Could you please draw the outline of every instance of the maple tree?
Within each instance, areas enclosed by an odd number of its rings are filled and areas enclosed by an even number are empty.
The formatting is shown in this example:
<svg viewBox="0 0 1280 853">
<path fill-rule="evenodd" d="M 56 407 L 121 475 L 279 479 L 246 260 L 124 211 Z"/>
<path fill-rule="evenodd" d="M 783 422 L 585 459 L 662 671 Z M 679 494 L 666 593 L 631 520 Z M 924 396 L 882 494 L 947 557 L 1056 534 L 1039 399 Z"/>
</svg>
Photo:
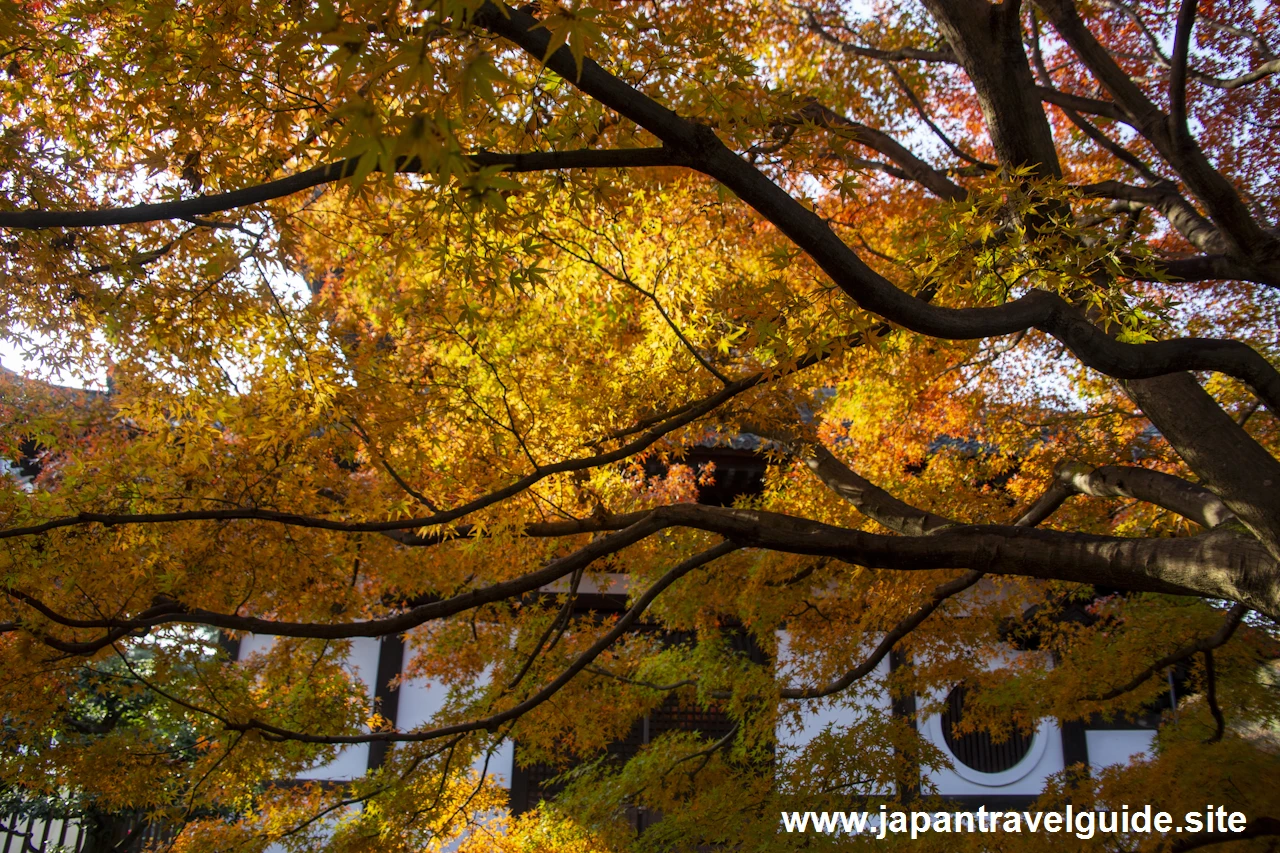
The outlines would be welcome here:
<svg viewBox="0 0 1280 853">
<path fill-rule="evenodd" d="M 1164 689 L 1167 668 L 1185 666 L 1193 696 L 1163 724 L 1152 761 L 1059 779 L 1043 802 L 1150 802 L 1173 813 L 1230 801 L 1258 836 L 1276 832 L 1280 792 L 1240 781 L 1278 777 L 1275 619 L 1280 616 L 1280 376 L 1274 367 L 1280 274 L 1275 4 L 929 0 L 918 6 L 739 2 L 498 5 L 492 2 L 19 0 L 0 5 L 3 336 L 43 375 L 106 376 L 109 394 L 5 375 L 1 395 L 3 455 L 16 460 L 38 441 L 41 474 L 0 490 L 2 785 L 29 798 L 74 796 L 180 827 L 174 849 L 420 849 L 464 835 L 478 849 L 667 849 L 721 842 L 750 850 L 791 849 L 777 812 L 931 795 L 902 780 L 939 758 L 901 716 L 873 710 L 797 749 L 778 742 L 806 708 L 862 706 L 891 650 L 912 661 L 887 680 L 896 696 L 968 686 L 971 725 L 1005 733 L 1038 720 L 1140 714 Z M 428 727 L 400 731 L 376 715 L 341 661 L 353 638 L 404 635 L 414 651 L 407 673 L 449 687 L 449 700 Z M 519 761 L 581 766 L 555 804 L 507 821 L 502 790 L 470 765 L 514 737 Z M 751 438 L 770 462 L 763 492 L 722 508 L 693 500 L 714 471 L 680 464 L 689 448 Z M 665 736 L 624 763 L 593 760 L 667 698 L 730 715 L 729 737 Z M 342 786 L 276 784 L 359 743 L 391 744 L 382 767 Z M 574 611 L 578 591 L 624 575 L 629 609 L 614 618 Z M 233 663 L 211 630 L 279 636 L 270 650 Z M 619 817 L 626 803 L 664 816 L 637 838 Z M 1076 837 L 1023 836 L 1016 849 L 1079 849 Z M 770 660 L 752 664 L 728 639 L 745 632 Z M 643 624 L 698 639 L 665 644 Z M 944 835 L 919 846 L 993 843 Z"/>
</svg>

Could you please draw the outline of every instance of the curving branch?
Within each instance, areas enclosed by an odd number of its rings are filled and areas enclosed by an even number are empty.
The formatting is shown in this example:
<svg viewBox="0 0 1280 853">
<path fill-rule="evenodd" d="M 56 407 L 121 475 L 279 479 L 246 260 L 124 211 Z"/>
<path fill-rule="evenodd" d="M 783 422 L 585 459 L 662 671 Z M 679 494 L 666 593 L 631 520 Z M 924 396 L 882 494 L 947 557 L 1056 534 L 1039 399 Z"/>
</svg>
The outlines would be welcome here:
<svg viewBox="0 0 1280 853">
<path fill-rule="evenodd" d="M 1190 143 L 1191 137 L 1187 122 L 1187 81 L 1191 35 L 1195 21 L 1197 9 L 1197 0 L 1181 0 L 1176 21 L 1175 32 L 1168 84 L 1170 109 L 1169 120 L 1170 131 L 1174 138 L 1185 144 Z"/>
<path fill-rule="evenodd" d="M 917 115 L 940 141 L 957 157 L 971 164 L 984 172 L 993 172 L 998 169 L 995 165 L 978 159 L 960 148 L 932 119 L 924 104 L 904 76 L 894 64 L 888 63 L 887 69 L 900 89 L 907 98 Z"/>
<path fill-rule="evenodd" d="M 812 10 L 807 10 L 806 20 L 809 29 L 825 41 L 849 55 L 889 62 L 916 61 L 932 63 L 957 64 L 958 59 L 953 51 L 947 46 L 935 50 L 907 47 L 892 49 L 883 49 L 849 43 L 835 36 L 818 18 Z"/>
<path fill-rule="evenodd" d="M 628 631 L 659 595 L 686 574 L 736 550 L 739 546 L 731 542 L 723 542 L 681 562 L 662 576 L 615 622 L 614 626 L 583 652 L 557 677 L 527 698 L 512 707 L 477 720 L 407 733 L 383 731 L 361 735 L 327 736 L 292 731 L 254 719 L 241 723 L 224 721 L 225 728 L 234 731 L 258 731 L 267 740 L 328 744 L 338 744 L 422 742 L 480 730 L 493 731 L 506 723 L 517 719 L 550 699 Z"/>
<path fill-rule="evenodd" d="M 427 622 L 446 618 L 484 605 L 518 597 L 569 575 L 670 525 L 649 512 L 640 520 L 618 531 L 594 540 L 571 554 L 554 560 L 541 569 L 510 580 L 455 595 L 449 598 L 425 602 L 397 615 L 358 622 L 322 623 L 273 620 L 186 607 L 172 599 L 166 599 L 130 618 L 73 619 L 57 612 L 34 597 L 18 590 L 5 589 L 8 596 L 32 608 L 51 621 L 64 627 L 110 629 L 103 637 L 87 642 L 74 642 L 41 635 L 44 645 L 69 654 L 84 655 L 91 654 L 130 634 L 143 633 L 165 624 L 192 624 L 268 635 L 335 640 L 362 637 L 380 637 L 403 633 Z"/>
<path fill-rule="evenodd" d="M 1232 90 L 1253 84 L 1280 72 L 1280 59 L 1273 58 L 1262 63 L 1252 69 L 1232 78 L 1224 78 L 1216 77 L 1193 68 L 1188 71 L 1189 75 L 1197 81 L 1215 88 L 1227 90 Z"/>
<path fill-rule="evenodd" d="M 1223 625 L 1210 637 L 1197 640 L 1156 661 L 1125 684 L 1102 694 L 1084 697 L 1089 701 L 1108 701 L 1136 689 L 1156 674 L 1173 665 L 1188 659 L 1198 654 L 1209 652 L 1225 644 L 1231 637 L 1250 608 L 1241 603 L 1237 603 L 1228 612 Z"/>
<path fill-rule="evenodd" d="M 1218 370 L 1247 382 L 1274 411 L 1280 411 L 1280 374 L 1253 349 L 1239 342 L 1190 339 L 1136 345 L 1122 344 L 1095 327 L 1057 295 L 1039 290 L 997 307 L 958 309 L 932 305 L 901 290 L 866 265 L 820 218 L 722 143 L 711 128 L 688 121 L 612 75 L 588 58 L 583 61 L 581 73 L 569 49 L 562 47 L 547 57 L 547 66 L 573 82 L 580 90 L 658 136 L 668 147 L 686 154 L 686 165 L 720 181 L 811 256 L 844 292 L 862 307 L 912 331 L 947 339 L 970 339 L 1010 334 L 1036 327 L 1063 342 L 1087 366 L 1119 379 L 1144 379 L 1187 370 Z M 537 58 L 546 56 L 550 36 L 527 13 L 487 3 L 477 14 L 475 23 L 512 41 Z"/>
<path fill-rule="evenodd" d="M 879 663 L 892 652 L 898 643 L 923 622 L 948 599 L 977 584 L 985 575 L 980 571 L 969 571 L 957 578 L 939 585 L 932 591 L 928 600 L 894 626 L 864 661 L 840 677 L 821 687 L 783 689 L 780 696 L 792 699 L 814 699 L 840 692 L 875 670 Z M 827 464 L 828 474 L 835 482 L 827 484 L 838 492 L 848 485 L 853 485 L 854 499 L 868 505 L 871 511 L 884 515 L 889 522 L 905 517 L 909 520 L 902 530 L 919 530 L 915 535 L 928 535 L 947 526 L 954 526 L 954 522 L 907 505 L 857 475 L 837 460 L 824 448 L 818 447 L 835 465 Z M 1014 523 L 1014 527 L 1034 527 L 1050 515 L 1067 498 L 1067 491 L 1056 483 L 1037 504 Z M 872 515 L 881 525 L 886 523 Z M 819 473 L 826 483 L 828 478 Z"/>
<path fill-rule="evenodd" d="M 923 622 L 946 600 L 978 583 L 985 574 L 980 571 L 969 571 L 957 578 L 936 587 L 926 602 L 892 628 L 864 661 L 838 678 L 820 687 L 785 688 L 779 692 L 782 699 L 807 700 L 821 698 L 843 691 L 860 679 L 873 672 L 883 659 L 889 655 L 900 641 Z"/>
<path fill-rule="evenodd" d="M 807 448 L 810 452 L 804 460 L 806 465 L 821 481 L 862 513 L 884 527 L 907 536 L 923 536 L 956 525 L 954 521 L 907 504 L 864 478 L 838 459 L 823 445 L 817 444 Z"/>
</svg>

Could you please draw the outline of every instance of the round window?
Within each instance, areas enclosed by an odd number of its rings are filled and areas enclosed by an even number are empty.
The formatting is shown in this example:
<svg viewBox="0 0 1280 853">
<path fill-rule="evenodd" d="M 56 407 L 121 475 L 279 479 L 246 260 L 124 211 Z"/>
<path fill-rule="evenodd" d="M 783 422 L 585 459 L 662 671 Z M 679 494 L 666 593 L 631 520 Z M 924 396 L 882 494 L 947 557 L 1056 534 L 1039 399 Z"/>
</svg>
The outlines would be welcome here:
<svg viewBox="0 0 1280 853">
<path fill-rule="evenodd" d="M 1008 739 L 998 742 L 987 732 L 979 730 L 963 734 L 955 734 L 955 726 L 962 720 L 966 689 L 962 686 L 957 686 L 948 694 L 946 707 L 942 715 L 941 726 L 944 739 L 955 758 L 969 768 L 982 773 L 999 773 L 1012 769 L 1028 755 L 1035 737 L 1034 731 L 1028 732 L 1016 728 Z"/>
</svg>

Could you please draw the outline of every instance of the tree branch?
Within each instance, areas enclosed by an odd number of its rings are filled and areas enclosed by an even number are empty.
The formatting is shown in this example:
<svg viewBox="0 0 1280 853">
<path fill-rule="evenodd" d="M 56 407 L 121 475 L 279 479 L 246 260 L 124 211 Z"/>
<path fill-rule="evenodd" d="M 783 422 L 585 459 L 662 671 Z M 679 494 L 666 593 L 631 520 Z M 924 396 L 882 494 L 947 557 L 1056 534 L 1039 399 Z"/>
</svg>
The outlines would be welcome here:
<svg viewBox="0 0 1280 853">
<path fill-rule="evenodd" d="M 1126 497 L 1158 505 L 1193 521 L 1207 529 L 1237 519 L 1217 495 L 1204 488 L 1172 475 L 1139 467 L 1117 466 L 1105 466 L 1094 468 L 1075 462 L 1064 462 L 1059 465 L 1055 473 L 1055 480 L 1072 493 L 1096 497 Z"/>
<path fill-rule="evenodd" d="M 1169 79 L 1169 94 L 1170 110 L 1169 121 L 1171 133 L 1175 138 L 1189 143 L 1191 137 L 1187 122 L 1187 77 L 1191 34 L 1194 26 L 1197 8 L 1197 0 L 1181 0 L 1177 17 Z"/>
<path fill-rule="evenodd" d="M 807 467 L 825 484 L 862 513 L 884 527 L 907 536 L 923 536 L 956 525 L 952 520 L 909 505 L 862 477 L 842 462 L 823 445 L 815 444 L 808 448 L 812 452 L 804 460 Z"/>
<path fill-rule="evenodd" d="M 922 623 L 947 599 L 975 585 L 985 574 L 980 571 L 969 571 L 957 578 L 936 587 L 931 594 L 929 600 L 892 628 L 863 662 L 840 677 L 821 687 L 785 688 L 779 692 L 782 699 L 804 700 L 820 698 L 843 691 L 858 680 L 873 672 L 883 659 L 889 655 L 897 643 Z"/>
<path fill-rule="evenodd" d="M 1210 218 L 1222 229 L 1233 256 L 1251 260 L 1260 265 L 1272 265 L 1280 255 L 1280 240 L 1268 234 L 1253 218 L 1247 206 L 1232 184 L 1214 168 L 1202 151 L 1190 137 L 1172 133 L 1170 118 L 1160 111 L 1125 72 L 1081 20 L 1072 0 L 1036 0 L 1038 7 L 1045 12 L 1059 34 L 1108 92 L 1117 105 L 1131 117 L 1133 126 L 1145 137 L 1177 172 L 1187 186 L 1203 203 Z M 1185 35 L 1189 39 L 1189 21 Z"/>
<path fill-rule="evenodd" d="M 1250 608 L 1241 603 L 1237 603 L 1228 611 L 1226 620 L 1216 633 L 1209 637 L 1197 640 L 1158 660 L 1145 669 L 1124 685 L 1110 690 L 1103 694 L 1084 697 L 1089 701 L 1108 701 L 1136 689 L 1157 673 L 1162 671 L 1168 667 L 1201 653 L 1210 651 L 1224 645 L 1231 637 Z"/>
<path fill-rule="evenodd" d="M 1215 721 L 1215 732 L 1204 742 L 1207 744 L 1221 741 L 1225 732 L 1226 725 L 1223 713 L 1217 699 L 1215 662 L 1211 648 L 1202 652 L 1205 670 L 1206 702 Z"/>
<path fill-rule="evenodd" d="M 0 211 L 0 228 L 23 230 L 50 228 L 85 228 L 179 219 L 187 220 L 270 201 L 350 177 L 356 172 L 360 156 L 311 168 L 295 175 L 233 191 L 177 201 L 135 205 L 130 207 L 72 211 Z M 631 168 L 678 165 L 678 158 L 665 148 L 638 148 L 634 149 L 588 149 L 556 152 L 504 153 L 481 151 L 464 156 L 469 163 L 478 168 L 497 166 L 508 172 L 526 172 L 564 169 Z M 417 158 L 400 158 L 393 169 L 397 173 L 419 174 L 423 167 Z"/>
<path fill-rule="evenodd" d="M 1132 124 L 1132 120 L 1116 103 L 1065 92 L 1046 85 L 1036 86 L 1036 91 L 1044 102 L 1080 113 L 1086 113 L 1112 119 L 1125 124 Z"/>
<path fill-rule="evenodd" d="M 629 630 L 659 595 L 680 578 L 692 571 L 738 549 L 739 545 L 726 541 L 686 559 L 663 575 L 617 620 L 613 627 L 583 652 L 557 677 L 532 695 L 508 709 L 477 720 L 409 733 L 389 732 L 374 732 L 364 735 L 326 736 L 291 731 L 253 719 L 245 723 L 231 723 L 226 726 L 229 730 L 240 731 L 256 730 L 272 740 L 327 744 L 351 744 L 381 742 L 421 742 L 473 731 L 486 730 L 493 731 L 505 723 L 515 720 L 547 701 Z"/>
<path fill-rule="evenodd" d="M 1218 228 L 1196 210 L 1177 190 L 1171 182 L 1161 181 L 1145 187 L 1130 185 L 1113 180 L 1084 185 L 1077 188 L 1085 197 L 1117 199 L 1139 203 L 1151 207 L 1160 212 L 1185 239 L 1199 250 L 1206 253 L 1224 253 L 1227 248 L 1226 242 Z"/>
<path fill-rule="evenodd" d="M 1273 411 L 1280 411 L 1280 374 L 1254 350 L 1238 342 L 1194 339 L 1143 344 L 1122 344 L 1092 325 L 1057 295 L 1040 290 L 994 308 L 962 308 L 937 307 L 901 290 L 866 265 L 817 215 L 724 145 L 711 128 L 688 121 L 607 72 L 591 59 L 584 59 L 581 68 L 566 46 L 547 55 L 550 35 L 527 13 L 488 2 L 475 14 L 474 23 L 518 45 L 593 98 L 659 137 L 667 147 L 687 155 L 686 165 L 720 181 L 811 256 L 842 290 L 863 308 L 918 333 L 950 339 L 967 339 L 1013 334 L 1035 326 L 1060 340 L 1086 365 L 1116 378 L 1137 379 L 1196 369 L 1222 371 L 1248 382 Z"/>
<path fill-rule="evenodd" d="M 30 606 L 55 623 L 74 628 L 105 628 L 111 631 L 101 639 L 81 643 L 42 638 L 44 644 L 69 654 L 91 654 L 129 633 L 144 632 L 164 624 L 193 624 L 274 636 L 286 636 L 333 640 L 361 637 L 380 637 L 404 633 L 426 622 L 441 619 L 491 603 L 513 598 L 536 590 L 647 537 L 668 525 L 649 512 L 640 520 L 619 531 L 594 540 L 573 553 L 555 560 L 542 569 L 505 581 L 440 600 L 423 603 L 397 615 L 358 622 L 338 623 L 293 622 L 222 613 L 196 608 L 185 608 L 178 602 L 169 600 L 130 619 L 107 619 L 81 620 L 68 618 L 21 591 L 6 588 L 5 594 Z"/>
<path fill-rule="evenodd" d="M 886 133 L 854 121 L 815 101 L 802 109 L 797 116 L 798 120 L 810 122 L 817 126 L 844 132 L 854 141 L 878 151 L 893 162 L 905 177 L 918 183 L 940 198 L 946 201 L 958 201 L 967 197 L 967 192 L 948 178 L 945 173 L 932 167 Z"/>
<path fill-rule="evenodd" d="M 894 49 L 883 49 L 851 44 L 836 37 L 818 19 L 812 10 L 807 10 L 808 28 L 821 38 L 847 54 L 887 62 L 914 61 L 953 64 L 959 62 L 951 49 L 933 50 L 907 47 Z"/>
</svg>

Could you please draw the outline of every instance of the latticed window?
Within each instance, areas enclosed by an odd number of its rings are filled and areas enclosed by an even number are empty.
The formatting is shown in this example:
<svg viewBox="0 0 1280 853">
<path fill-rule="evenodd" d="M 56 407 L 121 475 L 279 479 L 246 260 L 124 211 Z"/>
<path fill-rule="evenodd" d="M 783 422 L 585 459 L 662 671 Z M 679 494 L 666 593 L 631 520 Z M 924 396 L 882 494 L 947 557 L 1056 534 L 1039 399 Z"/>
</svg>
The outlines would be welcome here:
<svg viewBox="0 0 1280 853">
<path fill-rule="evenodd" d="M 954 729 L 963 720 L 963 707 L 967 692 L 965 687 L 957 686 L 948 694 L 946 707 L 942 715 L 942 729 L 946 744 L 956 759 L 975 771 L 986 773 L 999 773 L 1013 768 L 1029 753 L 1035 734 L 1014 727 L 1010 738 L 997 742 L 989 732 L 980 730 L 958 735 Z"/>
<path fill-rule="evenodd" d="M 620 764 L 635 756 L 643 745 L 650 743 L 669 732 L 693 732 L 707 739 L 717 741 L 727 736 L 735 725 L 728 715 L 721 711 L 682 707 L 675 697 L 668 697 L 661 706 L 637 721 L 627 736 L 610 744 L 606 753 Z M 525 768 L 515 767 L 513 775 L 511 793 L 511 809 L 517 814 L 532 808 L 541 800 L 554 796 L 563 787 L 551 781 L 565 771 L 545 764 L 533 764 Z M 638 809 L 631 809 L 633 821 L 639 829 L 650 822 L 651 817 Z"/>
</svg>

